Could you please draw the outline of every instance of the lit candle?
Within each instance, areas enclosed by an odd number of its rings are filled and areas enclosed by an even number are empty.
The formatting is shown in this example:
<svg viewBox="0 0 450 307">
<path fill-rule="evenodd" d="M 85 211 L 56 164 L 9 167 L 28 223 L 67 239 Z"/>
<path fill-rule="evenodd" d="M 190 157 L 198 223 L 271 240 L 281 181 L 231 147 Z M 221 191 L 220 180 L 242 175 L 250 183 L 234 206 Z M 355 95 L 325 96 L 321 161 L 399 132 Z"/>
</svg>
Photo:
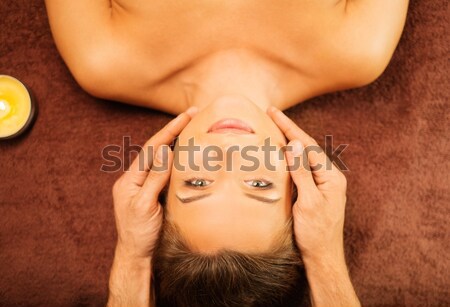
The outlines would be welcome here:
<svg viewBox="0 0 450 307">
<path fill-rule="evenodd" d="M 31 124 L 34 118 L 35 112 L 35 106 L 30 94 L 25 85 L 18 80 L 10 76 L 0 75 L 0 139 L 7 139 L 15 137 L 23 133 Z"/>
</svg>

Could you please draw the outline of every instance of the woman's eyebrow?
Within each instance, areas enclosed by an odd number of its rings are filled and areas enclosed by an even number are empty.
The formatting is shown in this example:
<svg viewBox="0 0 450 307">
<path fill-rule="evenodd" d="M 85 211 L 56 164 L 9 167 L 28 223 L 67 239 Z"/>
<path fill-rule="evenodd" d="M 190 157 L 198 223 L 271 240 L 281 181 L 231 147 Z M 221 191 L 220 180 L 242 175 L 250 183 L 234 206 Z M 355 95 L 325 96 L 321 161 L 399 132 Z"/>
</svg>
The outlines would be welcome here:
<svg viewBox="0 0 450 307">
<path fill-rule="evenodd" d="M 203 194 L 184 198 L 177 195 L 175 196 L 183 203 L 188 203 L 196 201 L 207 197 L 211 195 L 211 193 L 206 193 L 208 194 Z M 245 194 L 245 195 L 250 198 L 267 203 L 274 203 L 280 200 L 282 198 L 272 198 L 264 197 L 248 193 Z"/>
<path fill-rule="evenodd" d="M 207 194 L 195 195 L 197 196 L 188 197 L 184 198 L 177 195 L 175 196 L 183 203 L 188 203 L 202 199 L 207 197 L 211 195 L 211 193 L 205 193 Z"/>
<path fill-rule="evenodd" d="M 245 193 L 246 196 L 253 199 L 267 203 L 274 203 L 280 200 L 281 198 L 282 197 L 276 198 L 270 198 L 256 195 L 248 193 Z"/>
</svg>

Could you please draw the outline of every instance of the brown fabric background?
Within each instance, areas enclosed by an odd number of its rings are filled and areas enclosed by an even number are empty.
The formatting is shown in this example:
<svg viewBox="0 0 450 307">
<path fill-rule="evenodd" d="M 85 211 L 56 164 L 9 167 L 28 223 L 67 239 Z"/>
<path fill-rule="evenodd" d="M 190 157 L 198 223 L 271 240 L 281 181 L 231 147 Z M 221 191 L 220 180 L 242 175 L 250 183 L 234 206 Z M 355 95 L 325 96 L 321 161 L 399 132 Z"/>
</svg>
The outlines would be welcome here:
<svg viewBox="0 0 450 307">
<path fill-rule="evenodd" d="M 356 290 L 365 306 L 450 306 L 449 231 L 449 154 L 448 71 L 447 0 L 412 0 L 404 34 L 392 61 L 382 77 L 370 86 L 314 99 L 289 110 L 288 114 L 323 145 L 325 134 L 333 134 L 335 144 L 345 143 L 350 144 L 343 157 L 350 170 L 346 173 L 349 183 L 346 228 L 346 242 L 348 261 Z M 10 74 L 24 81 L 34 92 L 39 104 L 39 115 L 32 131 L 20 139 L 0 143 L 0 306 L 100 306 L 106 304 L 107 284 L 115 240 L 111 186 L 120 173 L 100 173 L 102 148 L 108 144 L 122 144 L 122 136 L 130 135 L 134 144 L 141 144 L 172 117 L 158 112 L 96 99 L 83 92 L 75 82 L 58 54 L 52 39 L 43 0 L 0 0 L 0 74 Z"/>
</svg>

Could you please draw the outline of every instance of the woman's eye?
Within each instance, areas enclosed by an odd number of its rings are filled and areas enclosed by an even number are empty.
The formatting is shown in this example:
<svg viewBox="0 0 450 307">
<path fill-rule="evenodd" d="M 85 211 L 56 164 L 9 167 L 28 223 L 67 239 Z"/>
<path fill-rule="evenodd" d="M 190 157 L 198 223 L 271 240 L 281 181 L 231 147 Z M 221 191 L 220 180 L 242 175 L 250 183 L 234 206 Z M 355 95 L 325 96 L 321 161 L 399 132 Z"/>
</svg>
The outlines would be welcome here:
<svg viewBox="0 0 450 307">
<path fill-rule="evenodd" d="M 265 180 L 249 180 L 245 182 L 247 183 L 247 184 L 254 188 L 266 189 L 271 187 L 272 185 L 272 183 Z"/>
<path fill-rule="evenodd" d="M 188 179 L 190 180 L 186 180 L 185 183 L 186 185 L 194 187 L 205 187 L 209 185 L 212 181 L 207 180 L 203 179 Z"/>
</svg>

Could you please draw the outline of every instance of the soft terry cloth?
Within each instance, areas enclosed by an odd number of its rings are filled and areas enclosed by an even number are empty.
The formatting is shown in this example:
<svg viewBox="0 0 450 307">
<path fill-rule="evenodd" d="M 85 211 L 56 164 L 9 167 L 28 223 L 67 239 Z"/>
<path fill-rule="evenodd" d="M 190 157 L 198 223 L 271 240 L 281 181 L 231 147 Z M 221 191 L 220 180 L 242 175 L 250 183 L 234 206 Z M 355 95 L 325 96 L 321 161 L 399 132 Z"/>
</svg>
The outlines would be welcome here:
<svg viewBox="0 0 450 307">
<path fill-rule="evenodd" d="M 350 144 L 342 156 L 350 171 L 345 173 L 349 181 L 346 228 L 347 258 L 356 290 L 365 306 L 450 306 L 449 229 L 450 210 L 449 187 L 448 38 L 446 31 L 447 0 L 412 1 L 404 35 L 391 63 L 380 79 L 366 87 L 313 99 L 288 111 L 288 115 L 323 145 L 325 135 L 334 134 L 334 144 Z M 102 306 L 107 300 L 107 285 L 116 237 L 112 208 L 111 186 L 120 173 L 100 173 L 102 148 L 109 144 L 122 144 L 122 137 L 129 135 L 133 143 L 140 145 L 172 117 L 157 112 L 92 98 L 80 89 L 59 56 L 52 39 L 43 1 L 15 0 L 0 0 L 0 73 L 13 75 L 31 86 L 39 103 L 39 115 L 33 130 L 21 139 L 0 143 L 0 306 Z"/>
</svg>

